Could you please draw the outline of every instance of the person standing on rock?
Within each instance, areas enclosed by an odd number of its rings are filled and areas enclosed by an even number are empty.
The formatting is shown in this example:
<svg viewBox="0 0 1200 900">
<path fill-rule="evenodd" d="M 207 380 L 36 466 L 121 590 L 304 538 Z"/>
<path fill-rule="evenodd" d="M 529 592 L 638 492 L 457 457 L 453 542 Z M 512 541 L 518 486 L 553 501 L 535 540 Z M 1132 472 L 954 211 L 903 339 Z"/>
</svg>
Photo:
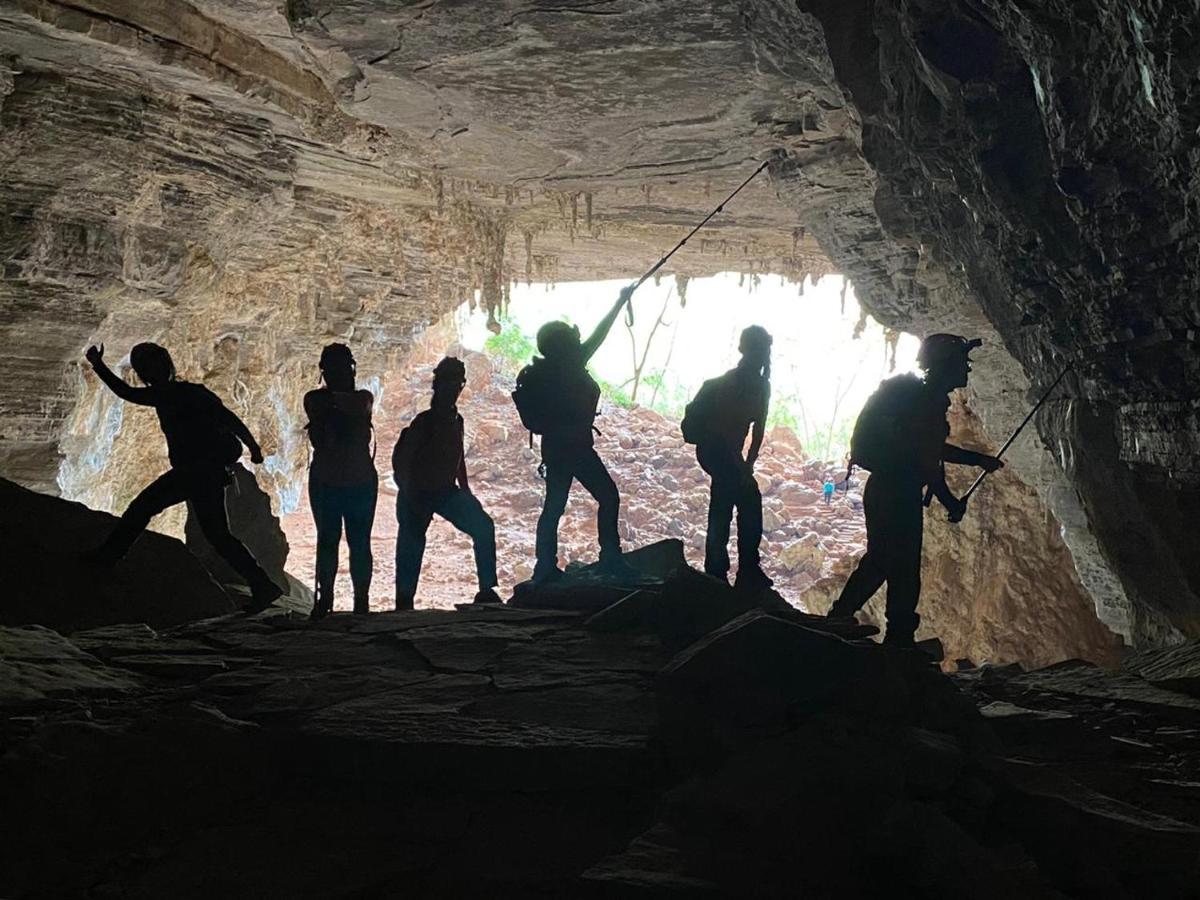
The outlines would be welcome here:
<svg viewBox="0 0 1200 900">
<path fill-rule="evenodd" d="M 947 415 L 952 391 L 966 386 L 971 369 L 969 353 L 982 342 L 948 334 L 933 334 L 923 340 L 916 359 L 925 377 L 907 374 L 885 380 L 868 400 L 857 421 L 851 439 L 851 462 L 872 472 L 862 493 L 867 533 L 867 550 L 827 615 L 831 617 L 852 617 L 887 582 L 886 644 L 912 646 L 920 618 L 916 611 L 919 600 L 923 521 L 923 509 L 934 496 L 946 507 L 951 522 L 960 522 L 967 504 L 954 496 L 945 482 L 944 462 L 977 466 L 991 473 L 1004 465 L 998 458 L 950 445 Z"/>
<path fill-rule="evenodd" d="M 773 584 L 760 565 L 760 551 L 763 529 L 762 496 L 753 472 L 764 438 L 770 395 L 771 336 L 762 326 L 750 326 L 742 331 L 739 342 L 740 361 L 734 369 L 705 382 L 686 409 L 681 428 L 685 441 L 696 445 L 697 460 L 712 481 L 707 523 L 705 573 L 726 582 L 730 565 L 728 548 L 733 512 L 737 510 L 738 571 L 736 587 L 763 590 Z M 743 452 L 748 431 L 752 439 L 744 457 Z"/>
<path fill-rule="evenodd" d="M 211 546 L 251 587 L 252 599 L 245 612 L 261 612 L 283 594 L 241 542 L 230 531 L 225 502 L 225 489 L 232 479 L 232 468 L 246 447 L 254 464 L 263 463 L 263 452 L 245 424 L 208 388 L 178 378 L 170 352 L 155 343 L 135 344 L 130 353 L 131 367 L 146 387 L 134 387 L 113 372 L 103 361 L 104 345 L 89 347 L 84 356 L 98 377 L 122 400 L 154 408 L 167 443 L 170 469 L 137 494 L 103 544 L 85 555 L 93 562 L 106 566 L 115 565 L 126 553 L 154 516 L 181 502 L 190 502 L 202 531 Z"/>
<path fill-rule="evenodd" d="M 540 355 L 519 373 L 513 398 L 523 423 L 533 433 L 541 435 L 542 466 L 546 483 L 545 501 L 536 526 L 534 585 L 540 585 L 556 581 L 564 575 L 558 564 L 558 530 L 573 481 L 577 480 L 598 503 L 597 526 L 600 549 L 600 572 L 617 577 L 634 577 L 637 573 L 623 560 L 618 526 L 620 499 L 617 487 L 594 447 L 594 426 L 601 390 L 587 370 L 587 364 L 606 339 L 621 309 L 627 305 L 634 288 L 626 287 L 586 341 L 581 341 L 579 328 L 560 321 L 548 322 L 537 331 L 536 342 Z"/>
<path fill-rule="evenodd" d="M 474 603 L 499 603 L 495 537 L 494 523 L 470 489 L 465 462 L 464 423 L 456 404 L 466 382 L 466 368 L 460 360 L 449 356 L 438 363 L 433 372 L 433 395 L 429 409 L 417 415 L 409 426 L 403 430 L 391 455 L 397 491 L 396 609 L 412 609 L 421 570 L 428 528 L 435 513 L 472 538 L 479 589 Z"/>
<path fill-rule="evenodd" d="M 367 389 L 356 389 L 356 362 L 350 348 L 345 343 L 331 343 L 323 349 L 318 363 L 323 386 L 308 392 L 303 399 L 308 422 L 306 428 L 313 450 L 309 474 L 309 499 L 317 535 L 316 594 L 312 615 L 317 620 L 332 612 L 340 542 L 344 526 L 348 546 L 354 614 L 369 614 L 369 594 L 373 571 L 371 536 L 377 502 L 378 480 L 371 443 L 374 395 Z"/>
</svg>

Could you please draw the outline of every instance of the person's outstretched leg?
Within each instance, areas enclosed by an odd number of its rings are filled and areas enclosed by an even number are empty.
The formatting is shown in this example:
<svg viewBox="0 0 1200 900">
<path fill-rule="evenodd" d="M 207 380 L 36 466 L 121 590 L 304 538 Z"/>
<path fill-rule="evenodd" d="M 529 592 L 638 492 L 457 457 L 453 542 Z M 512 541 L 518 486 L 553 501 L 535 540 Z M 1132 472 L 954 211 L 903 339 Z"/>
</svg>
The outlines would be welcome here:
<svg viewBox="0 0 1200 900">
<path fill-rule="evenodd" d="M 318 608 L 314 608 L 314 616 L 318 618 L 332 611 L 335 594 L 335 585 L 342 528 L 343 512 L 338 488 L 310 481 L 309 490 L 310 505 L 317 534 L 315 564 Z"/>
<path fill-rule="evenodd" d="M 707 522 L 704 571 L 708 574 L 726 581 L 730 565 L 728 546 L 735 496 L 735 485 L 727 466 L 718 451 L 708 448 L 697 448 L 697 458 L 705 472 L 710 476 L 711 483 Z"/>
<path fill-rule="evenodd" d="M 373 556 L 371 542 L 371 535 L 376 508 L 379 483 L 372 481 L 363 485 L 345 489 L 347 496 L 344 515 L 345 528 L 349 552 L 350 573 L 354 592 L 354 612 L 360 614 L 369 613 L 369 594 L 373 571 Z"/>
<path fill-rule="evenodd" d="M 889 521 L 887 500 L 888 488 L 879 475 L 868 480 L 863 495 L 864 511 L 867 535 L 867 549 L 849 578 L 840 595 L 828 612 L 828 616 L 851 617 L 865 605 L 884 583 L 888 576 L 887 563 L 890 554 L 889 545 L 893 530 Z"/>
<path fill-rule="evenodd" d="M 402 494 L 397 496 L 397 511 L 398 529 L 395 566 L 396 574 L 396 609 L 413 609 L 426 543 L 426 533 L 433 516 L 427 499 L 417 495 L 407 498 Z"/>
<path fill-rule="evenodd" d="M 123 513 L 117 524 L 101 546 L 87 555 L 102 564 L 111 565 L 124 557 L 132 545 L 145 529 L 153 517 L 171 506 L 184 501 L 188 496 L 188 486 L 184 477 L 177 469 L 171 469 L 155 480 L 138 494 Z"/>
<path fill-rule="evenodd" d="M 575 477 L 598 503 L 597 524 L 598 541 L 602 559 L 609 557 L 619 558 L 621 553 L 621 542 L 618 528 L 620 501 L 618 488 L 598 454 L 594 450 L 590 450 L 581 456 L 575 467 Z"/>
<path fill-rule="evenodd" d="M 574 474 L 571 464 L 566 462 L 546 463 L 546 493 L 542 510 L 537 523 L 535 545 L 535 556 L 536 560 L 533 581 L 540 582 L 553 577 L 559 572 L 557 564 L 558 550 L 558 532 L 559 522 L 565 510 Z"/>
<path fill-rule="evenodd" d="M 202 532 L 215 551 L 244 579 L 251 589 L 253 597 L 252 608 L 266 608 L 284 592 L 272 581 L 251 553 L 230 531 L 225 503 L 226 476 L 223 470 L 197 472 L 188 478 L 192 483 L 188 498 L 192 503 Z"/>
<path fill-rule="evenodd" d="M 493 521 L 473 494 L 462 490 L 456 490 L 442 501 L 436 511 L 458 529 L 472 538 L 479 590 L 475 602 L 501 602 L 495 591 L 498 582 L 497 573 L 495 527 Z"/>
</svg>

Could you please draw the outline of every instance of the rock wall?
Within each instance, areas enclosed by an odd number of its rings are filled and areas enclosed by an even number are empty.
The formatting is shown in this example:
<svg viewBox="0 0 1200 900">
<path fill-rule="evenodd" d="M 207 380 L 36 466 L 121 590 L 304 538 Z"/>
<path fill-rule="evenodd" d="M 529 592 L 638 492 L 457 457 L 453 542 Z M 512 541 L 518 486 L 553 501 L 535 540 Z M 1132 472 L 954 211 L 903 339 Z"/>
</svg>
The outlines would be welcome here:
<svg viewBox="0 0 1200 900">
<path fill-rule="evenodd" d="M 1194 212 L 1197 103 L 1194 74 L 1193 12 L 1181 6 L 1141 2 L 931 2 L 834 4 L 819 0 L 800 5 L 821 21 L 838 78 L 862 120 L 861 148 L 871 179 L 857 223 L 831 212 L 822 235 L 838 263 L 857 257 L 859 270 L 847 266 L 866 301 L 893 324 L 979 321 L 979 315 L 960 315 L 964 299 L 973 301 L 1012 357 L 984 359 L 994 374 L 979 380 L 979 409 L 989 427 L 1014 419 L 1026 383 L 1046 386 L 1068 362 L 1075 366 L 1062 400 L 1049 405 L 1037 426 L 1080 499 L 1105 560 L 1119 573 L 1128 603 L 1112 585 L 1093 591 L 1105 619 L 1120 619 L 1136 641 L 1170 640 L 1174 629 L 1195 634 L 1200 572 L 1191 544 L 1197 497 L 1197 322 Z M 859 238 L 864 230 L 874 238 L 874 295 Z M 1054 506 L 1073 503 L 1053 482 L 1043 491 Z M 1085 575 L 1098 571 L 1076 542 L 1072 547 Z M 1047 470 L 1035 454 L 1026 454 L 1022 474 Z M 1065 510 L 1069 528 L 1080 517 Z"/>
</svg>

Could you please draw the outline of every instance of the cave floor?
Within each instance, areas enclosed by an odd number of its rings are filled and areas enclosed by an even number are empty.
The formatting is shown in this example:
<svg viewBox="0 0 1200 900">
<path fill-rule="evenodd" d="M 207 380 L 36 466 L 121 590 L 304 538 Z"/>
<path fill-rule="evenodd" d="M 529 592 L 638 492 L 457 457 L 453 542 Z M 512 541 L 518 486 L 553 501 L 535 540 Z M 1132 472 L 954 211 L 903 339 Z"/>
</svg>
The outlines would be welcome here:
<svg viewBox="0 0 1200 900">
<path fill-rule="evenodd" d="M 648 896 L 719 892 L 714 883 L 679 870 L 677 854 L 644 844 L 661 818 L 665 795 L 689 776 L 658 741 L 664 707 L 655 679 L 674 654 L 649 633 L 597 633 L 574 611 L 473 608 L 355 616 L 338 614 L 314 626 L 295 610 L 206 620 L 158 633 L 143 625 L 119 625 L 62 635 L 38 626 L 0 629 L 0 784 L 8 821 L 2 894 L 17 897 L 369 897 L 397 895 Z M 1072 663 L 1024 674 L 1016 667 L 984 668 L 946 678 L 926 663 L 921 678 L 955 686 L 975 703 L 998 743 L 984 766 L 1012 788 L 1012 797 L 959 803 L 961 788 L 942 785 L 936 804 L 966 821 L 977 815 L 981 842 L 1003 823 L 1004 842 L 1023 842 L 1018 868 L 1083 865 L 1073 828 L 1136 846 L 1148 836 L 1194 854 L 1200 823 L 1200 700 L 1129 675 Z M 905 768 L 910 791 L 922 778 Z"/>
</svg>

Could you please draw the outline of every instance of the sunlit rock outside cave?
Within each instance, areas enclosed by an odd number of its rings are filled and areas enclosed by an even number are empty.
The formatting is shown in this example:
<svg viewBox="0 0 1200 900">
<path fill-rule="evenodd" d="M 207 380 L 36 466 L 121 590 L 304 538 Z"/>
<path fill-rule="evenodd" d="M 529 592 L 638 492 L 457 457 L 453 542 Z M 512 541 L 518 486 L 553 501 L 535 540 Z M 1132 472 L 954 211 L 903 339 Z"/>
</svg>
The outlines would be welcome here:
<svg viewBox="0 0 1200 900">
<path fill-rule="evenodd" d="M 980 0 L 499 3 L 21 0 L 0 6 L 0 519 L 9 582 L 0 605 L 0 895 L 16 897 L 766 896 L 1191 897 L 1200 874 L 1200 557 L 1195 553 L 1200 477 L 1196 13 L 1190 4 Z M 549 560 L 534 540 L 553 472 L 554 436 L 530 436 L 512 396 L 545 322 L 565 321 L 586 338 L 611 311 L 614 325 L 587 364 L 600 392 L 593 447 L 620 495 L 615 538 L 582 483 L 574 483 Z M 753 324 L 772 335 L 763 446 L 733 522 L 729 581 L 704 574 L 711 480 L 680 425 L 705 381 L 740 364 L 739 335 Z M 447 355 L 463 362 L 461 442 L 472 495 L 454 492 L 460 524 L 497 541 L 495 594 L 469 535 L 434 515 L 411 611 L 396 581 L 410 473 L 393 478 L 392 447 L 431 402 L 434 368 Z M 881 385 L 907 385 L 941 403 L 937 346 L 967 347 L 939 333 L 982 342 L 931 418 L 895 416 L 892 457 L 947 425 L 946 488 L 925 468 L 929 505 L 877 464 L 851 467 L 852 436 Z M 328 586 L 318 586 L 316 510 L 334 498 L 375 512 L 347 523 Z M 357 448 L 329 473 L 319 418 L 333 410 Z M 762 510 L 761 571 L 744 559 L 735 535 Z M 876 573 L 881 584 L 853 616 L 841 606 Z M 559 410 L 580 376 L 559 370 Z M 363 546 L 374 555 L 368 597 L 363 585 Z"/>
</svg>

